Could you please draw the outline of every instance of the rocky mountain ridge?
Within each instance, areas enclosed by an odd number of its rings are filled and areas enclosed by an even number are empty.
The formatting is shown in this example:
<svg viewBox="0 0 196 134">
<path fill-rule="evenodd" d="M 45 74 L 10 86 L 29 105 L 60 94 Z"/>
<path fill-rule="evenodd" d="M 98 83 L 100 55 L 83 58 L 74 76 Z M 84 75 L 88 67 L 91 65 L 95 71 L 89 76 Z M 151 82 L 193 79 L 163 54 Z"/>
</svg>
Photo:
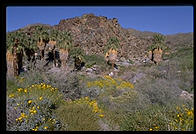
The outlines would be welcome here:
<svg viewBox="0 0 196 134">
<path fill-rule="evenodd" d="M 145 56 L 147 51 L 147 47 L 152 44 L 152 36 L 156 33 L 145 31 L 147 32 L 143 32 L 136 30 L 132 29 L 128 29 L 122 28 L 118 22 L 117 18 L 108 19 L 107 17 L 101 16 L 96 16 L 93 14 L 84 14 L 83 16 L 60 20 L 59 24 L 53 26 L 42 24 L 44 26 L 53 29 L 53 28 L 58 30 L 71 32 L 72 37 L 74 46 L 82 48 L 86 53 L 87 54 L 97 54 L 104 55 L 104 46 L 110 38 L 115 37 L 120 41 L 120 48 L 118 51 L 119 59 L 120 57 L 124 57 L 127 59 L 135 60 L 140 59 L 142 60 L 144 56 Z M 172 47 L 182 42 L 186 44 L 193 44 L 193 33 L 189 33 L 187 34 L 167 35 L 166 38 L 166 45 L 168 45 Z M 35 26 L 40 24 L 33 24 L 20 29 L 19 30 L 27 32 L 32 32 L 35 30 Z M 181 38 L 184 37 L 186 38 Z"/>
</svg>

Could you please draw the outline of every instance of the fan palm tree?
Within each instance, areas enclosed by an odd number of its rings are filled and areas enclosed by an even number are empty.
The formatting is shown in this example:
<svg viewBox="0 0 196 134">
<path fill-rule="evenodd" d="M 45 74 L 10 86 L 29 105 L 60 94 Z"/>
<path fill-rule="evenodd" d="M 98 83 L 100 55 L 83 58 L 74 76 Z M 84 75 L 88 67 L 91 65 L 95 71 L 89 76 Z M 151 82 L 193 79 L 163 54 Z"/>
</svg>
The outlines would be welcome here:
<svg viewBox="0 0 196 134">
<path fill-rule="evenodd" d="M 112 65 L 112 68 L 114 68 L 114 65 L 116 61 L 117 57 L 117 51 L 119 47 L 119 43 L 120 44 L 118 39 L 114 37 L 113 37 L 109 39 L 105 47 L 105 51 L 106 55 L 105 53 L 105 59 L 107 62 L 107 63 Z"/>
<path fill-rule="evenodd" d="M 147 48 L 148 50 L 148 57 L 157 64 L 162 61 L 162 57 L 163 49 L 164 51 L 167 47 L 165 45 L 165 36 L 164 36 L 160 34 L 157 34 L 153 35 L 153 44 Z"/>
</svg>

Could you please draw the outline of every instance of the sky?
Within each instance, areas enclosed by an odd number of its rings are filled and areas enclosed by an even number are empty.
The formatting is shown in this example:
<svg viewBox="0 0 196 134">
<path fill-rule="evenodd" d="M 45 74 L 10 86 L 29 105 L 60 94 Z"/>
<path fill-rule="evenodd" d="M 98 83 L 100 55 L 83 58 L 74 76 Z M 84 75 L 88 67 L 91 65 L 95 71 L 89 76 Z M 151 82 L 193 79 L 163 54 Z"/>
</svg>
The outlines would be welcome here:
<svg viewBox="0 0 196 134">
<path fill-rule="evenodd" d="M 92 13 L 97 16 L 106 16 L 108 19 L 117 18 L 120 25 L 124 28 L 132 28 L 141 31 L 146 31 L 157 32 L 165 35 L 170 34 L 182 33 L 193 32 L 193 6 L 61 6 L 20 6 L 8 6 L 6 9 L 6 31 L 12 31 L 26 26 L 29 24 L 41 23 L 44 24 L 56 25 L 61 21 L 59 20 L 70 18 L 83 16 L 81 15 L 85 14 Z"/>
</svg>

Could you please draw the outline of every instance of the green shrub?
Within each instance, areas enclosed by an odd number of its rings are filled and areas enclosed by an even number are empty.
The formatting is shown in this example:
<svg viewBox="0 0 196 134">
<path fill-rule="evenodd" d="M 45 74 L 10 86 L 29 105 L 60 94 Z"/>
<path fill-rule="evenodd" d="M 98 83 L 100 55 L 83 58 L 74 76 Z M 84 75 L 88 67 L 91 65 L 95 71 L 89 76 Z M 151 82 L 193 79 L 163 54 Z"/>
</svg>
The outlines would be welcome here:
<svg viewBox="0 0 196 134">
<path fill-rule="evenodd" d="M 97 65 L 102 66 L 100 67 L 105 67 L 105 69 L 107 65 L 106 64 L 104 57 L 96 54 L 91 54 L 93 55 L 85 55 L 84 57 L 86 62 L 85 66 L 88 68 L 89 68 L 96 64 Z"/>
<path fill-rule="evenodd" d="M 169 107 L 163 107 L 159 105 L 153 105 L 144 110 L 139 110 L 134 113 L 130 113 L 124 116 L 123 120 L 124 120 L 120 126 L 121 130 L 130 131 L 168 131 L 168 130 L 172 131 L 176 130 L 187 131 L 193 130 L 193 109 L 187 109 L 185 105 L 181 106 L 173 105 Z"/>
<path fill-rule="evenodd" d="M 89 101 L 84 99 L 80 99 L 72 102 L 72 101 L 63 105 L 57 109 L 56 113 L 57 117 L 57 119 L 59 119 L 66 128 L 61 130 L 76 131 L 96 131 L 100 129 L 100 127 L 98 123 L 98 119 L 100 118 L 96 113 L 91 110 L 93 109 L 89 106 L 88 102 L 91 102 Z"/>
</svg>

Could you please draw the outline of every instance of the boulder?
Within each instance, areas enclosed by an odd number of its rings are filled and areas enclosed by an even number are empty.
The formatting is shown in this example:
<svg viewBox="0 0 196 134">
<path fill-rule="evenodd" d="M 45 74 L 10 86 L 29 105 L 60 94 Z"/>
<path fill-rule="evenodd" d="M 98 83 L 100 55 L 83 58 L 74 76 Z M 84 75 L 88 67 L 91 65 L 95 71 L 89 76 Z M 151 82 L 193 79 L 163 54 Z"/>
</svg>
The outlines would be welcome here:
<svg viewBox="0 0 196 134">
<path fill-rule="evenodd" d="M 191 94 L 186 91 L 182 91 L 179 97 L 186 100 L 193 100 L 193 94 Z"/>
</svg>

